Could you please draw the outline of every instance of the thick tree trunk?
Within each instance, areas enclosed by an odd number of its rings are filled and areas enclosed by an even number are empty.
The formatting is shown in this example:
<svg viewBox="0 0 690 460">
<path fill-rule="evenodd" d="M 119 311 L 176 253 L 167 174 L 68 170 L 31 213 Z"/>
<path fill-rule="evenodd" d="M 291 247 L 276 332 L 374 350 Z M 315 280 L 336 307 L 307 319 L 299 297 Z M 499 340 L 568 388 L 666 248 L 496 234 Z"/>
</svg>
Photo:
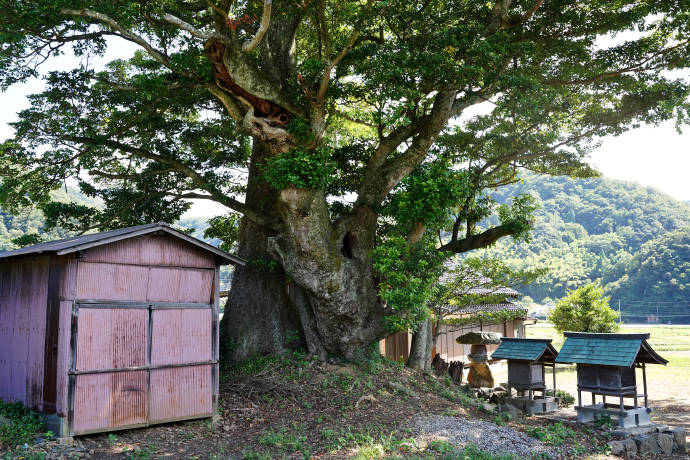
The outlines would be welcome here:
<svg viewBox="0 0 690 460">
<path fill-rule="evenodd" d="M 339 229 L 332 224 L 324 193 L 320 190 L 289 188 L 281 191 L 279 202 L 280 215 L 288 230 L 271 239 L 269 248 L 283 264 L 290 276 L 304 291 L 308 299 L 316 326 L 316 332 L 327 351 L 344 355 L 347 359 L 355 359 L 370 345 L 386 335 L 383 317 L 389 313 L 378 299 L 373 267 L 369 254 L 373 245 L 376 219 L 375 213 L 365 214 L 357 221 L 349 223 L 348 228 Z"/>
<path fill-rule="evenodd" d="M 433 347 L 434 337 L 431 317 L 427 318 L 419 327 L 419 328 L 412 336 L 409 358 L 406 365 L 411 368 L 423 370 L 429 370 L 431 367 L 431 356 Z"/>
<path fill-rule="evenodd" d="M 242 361 L 254 356 L 281 352 L 287 348 L 295 348 L 303 343 L 303 336 L 299 315 L 287 292 L 285 270 L 279 265 L 271 270 L 263 263 L 252 263 L 252 261 L 268 261 L 272 259 L 267 250 L 267 241 L 275 234 L 244 217 L 240 230 L 238 255 L 250 261 L 246 267 L 236 267 L 225 313 L 220 325 L 221 358 L 226 362 L 234 363 Z M 260 175 L 259 167 L 269 153 L 265 144 L 255 141 L 253 147 L 246 202 L 269 212 L 276 208 L 277 193 L 257 179 Z"/>
</svg>

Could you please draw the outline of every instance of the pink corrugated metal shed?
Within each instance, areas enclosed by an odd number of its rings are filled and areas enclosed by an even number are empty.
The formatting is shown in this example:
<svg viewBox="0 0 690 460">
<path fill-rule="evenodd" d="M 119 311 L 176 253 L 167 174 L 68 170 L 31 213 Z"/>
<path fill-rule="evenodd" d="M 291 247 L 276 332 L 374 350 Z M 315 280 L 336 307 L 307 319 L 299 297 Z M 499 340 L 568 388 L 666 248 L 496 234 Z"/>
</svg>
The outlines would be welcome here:
<svg viewBox="0 0 690 460">
<path fill-rule="evenodd" d="M 230 263 L 244 264 L 243 260 L 173 229 L 163 222 L 44 243 L 0 254 L 0 399 L 7 401 L 17 400 L 45 414 L 53 431 L 64 437 L 209 416 L 217 410 L 219 265 Z"/>
</svg>

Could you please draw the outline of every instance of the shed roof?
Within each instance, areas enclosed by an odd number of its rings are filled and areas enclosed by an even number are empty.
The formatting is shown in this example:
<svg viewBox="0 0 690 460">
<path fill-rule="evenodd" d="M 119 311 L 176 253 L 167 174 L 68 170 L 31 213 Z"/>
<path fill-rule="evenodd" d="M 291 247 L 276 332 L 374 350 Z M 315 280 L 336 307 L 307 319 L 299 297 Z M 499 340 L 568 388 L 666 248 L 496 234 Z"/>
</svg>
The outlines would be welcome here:
<svg viewBox="0 0 690 460">
<path fill-rule="evenodd" d="M 635 363 L 666 364 L 668 361 L 659 356 L 646 341 L 649 337 L 649 333 L 637 334 L 584 333 L 572 332 L 564 332 L 566 340 L 557 357 L 555 363 L 569 363 L 611 366 L 630 367 Z"/>
<path fill-rule="evenodd" d="M 494 295 L 504 295 L 512 297 L 517 297 L 521 295 L 518 291 L 506 286 L 494 286 L 491 279 L 478 273 L 467 270 L 462 270 L 458 273 L 452 271 L 457 269 L 459 265 L 454 261 L 444 263 L 446 270 L 441 277 L 442 284 L 453 284 L 455 276 L 458 276 L 466 281 L 475 285 L 465 290 L 454 293 L 459 296 L 466 295 L 481 295 L 485 296 Z"/>
<path fill-rule="evenodd" d="M 508 338 L 502 337 L 500 346 L 492 353 L 491 357 L 493 358 L 533 362 L 543 357 L 544 361 L 553 362 L 558 354 L 554 347 L 551 345 L 552 339 L 546 339 Z"/>
<path fill-rule="evenodd" d="M 160 232 L 168 233 L 213 253 L 221 259 L 221 264 L 234 264 L 245 265 L 246 261 L 239 257 L 230 254 L 191 236 L 174 229 L 164 222 L 155 223 L 78 236 L 64 239 L 46 242 L 27 247 L 0 253 L 0 261 L 14 257 L 33 254 L 53 253 L 60 255 L 71 253 L 137 236 Z"/>
<path fill-rule="evenodd" d="M 456 314 L 472 314 L 482 312 L 513 311 L 524 311 L 526 316 L 527 311 L 525 308 L 510 301 L 503 301 L 505 302 L 474 304 L 463 306 L 458 306 L 447 304 L 441 307 L 445 313 Z"/>
</svg>

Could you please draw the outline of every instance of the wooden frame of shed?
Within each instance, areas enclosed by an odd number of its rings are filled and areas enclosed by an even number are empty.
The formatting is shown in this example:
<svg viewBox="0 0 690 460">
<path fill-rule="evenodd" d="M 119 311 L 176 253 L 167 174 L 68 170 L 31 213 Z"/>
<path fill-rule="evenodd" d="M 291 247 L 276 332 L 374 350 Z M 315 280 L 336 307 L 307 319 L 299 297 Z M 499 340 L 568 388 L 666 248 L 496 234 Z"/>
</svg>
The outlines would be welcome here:
<svg viewBox="0 0 690 460">
<path fill-rule="evenodd" d="M 578 421 L 583 422 L 593 421 L 597 415 L 607 415 L 617 417 L 619 426 L 626 428 L 650 423 L 646 377 L 646 364 L 665 364 L 669 362 L 657 354 L 647 342 L 650 334 L 616 334 L 564 332 L 566 340 L 556 359 L 555 363 L 575 363 L 577 368 L 578 404 L 575 408 L 578 414 Z M 638 393 L 635 369 L 642 369 L 643 393 Z M 592 404 L 587 406 L 582 403 L 582 391 L 591 392 Z M 606 396 L 618 397 L 617 404 L 607 403 Z M 625 405 L 625 398 L 633 400 L 631 405 Z M 644 398 L 644 405 L 639 407 L 639 398 Z M 602 396 L 602 402 L 597 403 L 596 395 Z"/>
<path fill-rule="evenodd" d="M 508 363 L 508 381 L 507 385 L 508 395 L 506 402 L 531 415 L 539 413 L 555 411 L 558 407 L 559 399 L 555 397 L 556 383 L 555 360 L 558 353 L 551 344 L 552 339 L 501 338 L 501 343 L 491 356 L 495 359 L 506 359 Z M 553 389 L 547 389 L 545 370 L 546 365 L 553 368 Z M 512 388 L 519 393 L 516 398 L 512 398 Z M 546 391 L 554 391 L 554 397 L 548 397 Z M 535 391 L 541 392 L 541 398 L 536 398 Z"/>
<path fill-rule="evenodd" d="M 62 437 L 140 427 L 179 420 L 209 417 L 217 412 L 218 399 L 219 269 L 224 264 L 244 264 L 243 260 L 171 228 L 163 222 L 93 234 L 40 244 L 0 254 L 0 400 L 19 401 L 43 414 L 53 432 Z"/>
</svg>

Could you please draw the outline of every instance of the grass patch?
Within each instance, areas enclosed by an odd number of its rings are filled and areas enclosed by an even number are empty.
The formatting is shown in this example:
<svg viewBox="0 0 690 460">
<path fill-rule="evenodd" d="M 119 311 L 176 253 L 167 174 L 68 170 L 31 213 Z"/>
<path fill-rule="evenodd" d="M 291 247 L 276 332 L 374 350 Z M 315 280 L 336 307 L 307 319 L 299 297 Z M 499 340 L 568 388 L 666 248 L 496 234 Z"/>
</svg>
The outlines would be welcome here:
<svg viewBox="0 0 690 460">
<path fill-rule="evenodd" d="M 309 448 L 306 444 L 306 436 L 300 434 L 292 433 L 286 430 L 282 430 L 280 431 L 268 431 L 258 439 L 259 444 L 280 449 L 281 451 L 294 452 L 301 452 L 305 458 L 311 458 L 311 453 Z"/>
</svg>

